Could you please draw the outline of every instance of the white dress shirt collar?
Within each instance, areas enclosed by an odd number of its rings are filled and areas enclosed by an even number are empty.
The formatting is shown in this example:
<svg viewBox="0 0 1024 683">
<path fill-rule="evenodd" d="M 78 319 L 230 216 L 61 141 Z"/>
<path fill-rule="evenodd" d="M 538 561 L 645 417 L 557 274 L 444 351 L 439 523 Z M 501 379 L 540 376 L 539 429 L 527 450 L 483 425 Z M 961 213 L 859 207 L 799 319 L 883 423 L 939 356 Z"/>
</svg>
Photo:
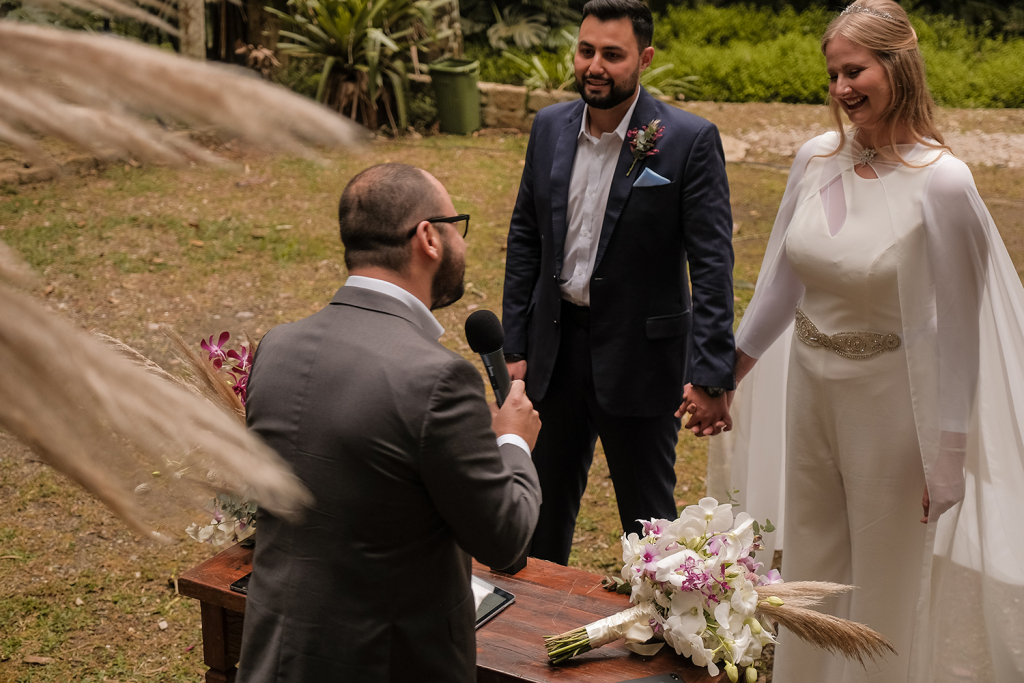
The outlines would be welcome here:
<svg viewBox="0 0 1024 683">
<path fill-rule="evenodd" d="M 639 85 L 632 103 L 628 109 L 617 127 L 612 132 L 622 140 L 625 140 L 630 121 L 639 100 Z M 600 138 L 591 135 L 587 129 L 587 125 L 589 113 L 589 106 L 585 103 L 579 136 L 587 135 L 593 143 L 597 143 Z"/>
<path fill-rule="evenodd" d="M 383 280 L 361 276 L 350 276 L 344 286 L 351 286 L 370 290 L 390 296 L 400 301 L 408 307 L 413 315 L 413 321 L 426 332 L 435 338 L 439 338 L 445 331 L 427 307 L 416 297 L 406 290 L 392 283 Z"/>
</svg>

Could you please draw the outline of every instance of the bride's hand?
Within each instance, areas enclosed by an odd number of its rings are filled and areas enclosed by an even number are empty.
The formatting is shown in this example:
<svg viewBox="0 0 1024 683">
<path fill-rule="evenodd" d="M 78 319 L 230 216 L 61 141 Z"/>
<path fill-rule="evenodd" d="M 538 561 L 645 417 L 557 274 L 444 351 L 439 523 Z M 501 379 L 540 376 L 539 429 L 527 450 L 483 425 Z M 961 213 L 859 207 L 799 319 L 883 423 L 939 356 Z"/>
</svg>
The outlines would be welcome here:
<svg viewBox="0 0 1024 683">
<path fill-rule="evenodd" d="M 737 385 L 753 368 L 758 359 L 752 357 L 740 349 L 736 348 L 734 368 L 735 381 Z"/>
</svg>

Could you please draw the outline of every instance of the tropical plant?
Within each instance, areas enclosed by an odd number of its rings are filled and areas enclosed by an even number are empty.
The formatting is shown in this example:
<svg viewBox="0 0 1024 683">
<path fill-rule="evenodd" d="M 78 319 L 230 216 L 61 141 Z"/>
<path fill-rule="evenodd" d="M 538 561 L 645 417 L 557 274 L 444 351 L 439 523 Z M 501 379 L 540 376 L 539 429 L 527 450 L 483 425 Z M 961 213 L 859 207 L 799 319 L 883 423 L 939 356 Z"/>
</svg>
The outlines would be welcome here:
<svg viewBox="0 0 1024 683">
<path fill-rule="evenodd" d="M 574 58 L 576 47 L 576 38 L 563 29 L 562 34 L 569 39 L 571 43 L 568 49 L 562 50 L 557 61 L 550 70 L 544 64 L 537 55 L 533 55 L 528 61 L 506 50 L 502 53 L 504 59 L 523 75 L 523 82 L 528 90 L 540 89 L 549 90 L 563 90 L 572 85 L 575 79 L 574 72 Z"/>
<path fill-rule="evenodd" d="M 486 33 L 489 44 L 496 50 L 508 50 L 510 41 L 520 48 L 528 49 L 541 46 L 554 50 L 566 45 L 575 38 L 571 32 L 567 43 L 565 37 L 566 29 L 575 31 L 581 16 L 579 9 L 584 3 L 580 0 L 463 0 L 460 4 L 462 14 L 461 25 L 465 35 Z"/>
<path fill-rule="evenodd" d="M 697 90 L 695 83 L 700 80 L 698 75 L 691 75 L 680 77 L 674 76 L 674 64 L 670 63 L 650 68 L 641 73 L 641 84 L 650 94 L 661 97 L 679 95 L 692 96 Z"/>
<path fill-rule="evenodd" d="M 495 21 L 487 30 L 488 40 L 493 48 L 507 50 L 509 38 L 520 48 L 529 48 L 542 45 L 550 30 L 542 16 L 525 9 L 520 5 L 507 6 L 503 11 L 499 11 L 497 5 L 492 5 Z"/>
<path fill-rule="evenodd" d="M 325 58 L 316 99 L 375 130 L 378 126 L 378 108 L 382 106 L 393 130 L 405 129 L 408 124 L 406 93 L 408 89 L 407 63 L 418 64 L 418 54 L 426 52 L 432 41 L 451 35 L 451 29 L 438 33 L 434 27 L 434 11 L 451 0 L 302 0 L 289 0 L 290 14 L 270 7 L 265 8 L 297 30 L 280 30 L 280 37 L 290 42 L 278 42 L 278 51 L 300 58 Z"/>
</svg>

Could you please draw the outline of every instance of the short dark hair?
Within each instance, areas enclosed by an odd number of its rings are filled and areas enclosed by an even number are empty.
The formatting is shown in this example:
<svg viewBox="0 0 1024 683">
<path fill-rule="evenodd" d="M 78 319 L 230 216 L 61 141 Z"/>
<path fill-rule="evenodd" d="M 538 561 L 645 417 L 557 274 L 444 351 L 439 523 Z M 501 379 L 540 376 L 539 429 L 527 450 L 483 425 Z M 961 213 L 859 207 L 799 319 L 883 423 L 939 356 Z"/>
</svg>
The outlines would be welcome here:
<svg viewBox="0 0 1024 683">
<path fill-rule="evenodd" d="M 642 51 L 652 45 L 653 35 L 653 17 L 649 7 L 639 0 L 588 0 L 583 9 L 583 19 L 592 15 L 600 21 L 610 21 L 623 18 L 628 18 L 632 25 L 633 31 L 639 50 Z"/>
<path fill-rule="evenodd" d="M 410 258 L 409 240 L 406 236 L 409 228 L 416 223 L 437 214 L 441 207 L 439 192 L 423 170 L 410 165 L 397 163 L 387 163 L 370 167 L 359 173 L 347 184 L 339 203 L 340 236 L 345 248 L 345 262 L 348 269 L 375 266 L 401 273 L 406 269 Z"/>
</svg>

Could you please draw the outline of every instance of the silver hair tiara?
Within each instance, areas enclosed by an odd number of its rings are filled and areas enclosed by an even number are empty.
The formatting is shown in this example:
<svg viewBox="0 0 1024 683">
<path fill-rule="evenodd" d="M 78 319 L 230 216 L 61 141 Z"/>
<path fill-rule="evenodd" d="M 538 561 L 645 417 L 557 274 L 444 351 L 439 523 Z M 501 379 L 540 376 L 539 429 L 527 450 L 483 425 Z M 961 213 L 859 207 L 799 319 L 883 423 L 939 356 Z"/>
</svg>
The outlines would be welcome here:
<svg viewBox="0 0 1024 683">
<path fill-rule="evenodd" d="M 855 4 L 851 4 L 844 9 L 840 16 L 855 13 L 862 13 L 886 19 L 895 21 L 895 18 L 890 14 Z"/>
</svg>

